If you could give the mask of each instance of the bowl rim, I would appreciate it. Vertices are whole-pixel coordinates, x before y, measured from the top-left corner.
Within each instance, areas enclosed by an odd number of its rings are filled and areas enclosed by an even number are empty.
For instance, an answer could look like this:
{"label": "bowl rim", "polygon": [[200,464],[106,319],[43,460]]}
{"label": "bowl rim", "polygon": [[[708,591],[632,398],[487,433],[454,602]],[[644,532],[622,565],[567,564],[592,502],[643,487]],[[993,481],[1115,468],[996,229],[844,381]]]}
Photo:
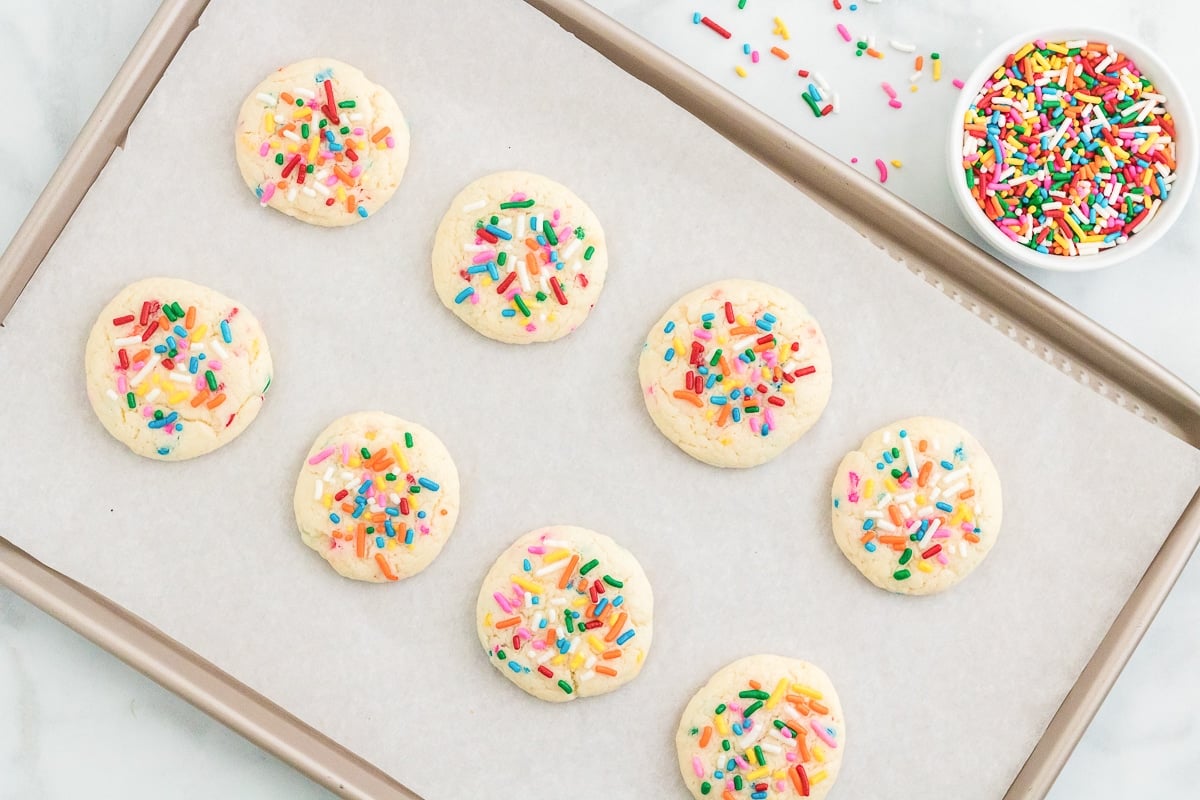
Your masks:
{"label": "bowl rim", "polygon": [[[1109,28],[1091,25],[1075,26],[1057,25],[1026,31],[1006,39],[985,54],[966,79],[951,114],[947,147],[947,175],[956,203],[972,228],[980,234],[991,248],[1024,265],[1060,272],[1083,272],[1112,266],[1143,253],[1159,240],[1182,214],[1196,179],[1197,165],[1197,145],[1191,108],[1181,83],[1166,63],[1149,46],[1137,39]],[[981,211],[962,178],[962,128],[964,116],[988,76],[1003,63],[1005,57],[1027,43],[1039,40],[1103,40],[1134,58],[1142,72],[1150,77],[1161,92],[1167,96],[1167,106],[1176,124],[1176,176],[1170,198],[1148,226],[1125,243],[1093,255],[1083,256],[1062,256],[1036,252],[1005,237]]]}

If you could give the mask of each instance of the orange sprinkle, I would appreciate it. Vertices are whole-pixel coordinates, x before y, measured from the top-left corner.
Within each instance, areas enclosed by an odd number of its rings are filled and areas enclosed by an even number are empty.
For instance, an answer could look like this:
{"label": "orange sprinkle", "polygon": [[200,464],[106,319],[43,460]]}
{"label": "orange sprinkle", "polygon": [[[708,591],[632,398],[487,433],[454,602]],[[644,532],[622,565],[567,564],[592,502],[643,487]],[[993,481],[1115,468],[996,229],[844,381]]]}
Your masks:
{"label": "orange sprinkle", "polygon": [[927,484],[932,468],[932,461],[926,461],[919,470],[917,483],[919,487],[923,487]]}
{"label": "orange sprinkle", "polygon": [[778,47],[773,46],[770,51],[774,55],[782,60],[786,60],[791,56],[787,52]]}
{"label": "orange sprinkle", "polygon": [[535,276],[539,275],[540,271],[539,263],[534,253],[526,253],[526,266],[531,276]]}
{"label": "orange sprinkle", "polygon": [[959,493],[958,498],[964,500],[971,498],[975,495],[975,491],[972,489],[967,489]]}
{"label": "orange sprinkle", "polygon": [[883,544],[902,544],[907,540],[905,536],[889,535],[884,535],[879,537],[879,542]]}
{"label": "orange sprinkle", "polygon": [[699,408],[703,406],[702,400],[693,392],[691,392],[684,390],[675,390],[673,393],[673,397],[689,402]]}
{"label": "orange sprinkle", "polygon": [[334,165],[333,170],[334,174],[338,177],[338,179],[348,186],[353,186],[354,181],[345,170],[343,170],[340,166]]}
{"label": "orange sprinkle", "polygon": [[738,800],[729,789],[726,789],[722,795],[722,800]]}
{"label": "orange sprinkle", "polygon": [[724,354],[722,354],[719,359],[718,364],[721,370],[723,376],[730,376],[730,370],[729,365],[726,359]]}
{"label": "orange sprinkle", "polygon": [[918,450],[922,453],[926,452],[928,445],[928,441],[923,439],[918,443]]}
{"label": "orange sprinkle", "polygon": [[558,589],[565,589],[569,580],[571,577],[575,568],[579,561],[579,554],[573,554],[568,562],[559,579],[558,584]]}
{"label": "orange sprinkle", "polygon": [[873,532],[867,532],[863,534],[860,540],[860,543],[865,544],[873,539],[875,535]]}
{"label": "orange sprinkle", "polygon": [[761,331],[756,327],[742,325],[738,325],[730,329],[730,334],[735,336],[746,335],[760,335]]}
{"label": "orange sprinkle", "polygon": [[872,48],[867,48],[866,52],[868,56],[878,59],[883,59],[885,55],[881,52]]}
{"label": "orange sprinkle", "polygon": [[371,515],[371,521],[374,522],[380,523],[385,521],[387,517],[386,513],[382,512],[377,512]]}
{"label": "orange sprinkle", "polygon": [[627,613],[622,611],[615,622],[610,628],[608,632],[605,636],[605,641],[610,642],[614,641],[620,633],[627,619]]}
{"label": "orange sprinkle", "polygon": [[797,770],[791,767],[788,772],[796,792],[800,796],[804,796],[807,794],[805,788]]}
{"label": "orange sprinkle", "polygon": [[615,676],[618,674],[616,670],[604,665],[598,665],[593,668],[596,673],[611,676]]}
{"label": "orange sprinkle", "polygon": [[702,732],[699,742],[699,746],[702,748],[706,747],[711,739],[713,728],[710,726],[705,726]]}
{"label": "orange sprinkle", "polygon": [[601,658],[608,660],[619,658],[622,654],[622,650],[613,648],[615,649],[610,649],[601,654]]}
{"label": "orange sprinkle", "polygon": [[915,70],[920,72],[923,68],[924,60],[923,55],[918,55],[915,59]]}
{"label": "orange sprinkle", "polygon": [[890,520],[895,526],[899,527],[903,525],[903,519],[899,509],[894,503],[889,505],[887,509]]}
{"label": "orange sprinkle", "polygon": [[753,690],[761,690],[761,683],[755,680],[749,680],[749,684]]}
{"label": "orange sprinkle", "polygon": [[717,419],[717,425],[720,427],[724,427],[727,423],[731,415],[732,406],[727,403],[722,406]]}
{"label": "orange sprinkle", "polygon": [[807,762],[811,760],[811,755],[808,749],[806,739],[807,733],[802,727],[799,731],[801,735],[796,738],[798,748],[802,762]]}
{"label": "orange sprinkle", "polygon": [[365,523],[359,522],[356,529],[355,543],[356,547],[356,556],[361,559],[365,557]]}
{"label": "orange sprinkle", "polygon": [[134,354],[131,360],[132,362],[145,361],[150,355],[150,350],[145,348]]}
{"label": "orange sprinkle", "polygon": [[353,513],[354,509],[354,506],[348,503],[343,502],[341,507],[344,512],[349,513]]}
{"label": "orange sprinkle", "polygon": [[974,543],[978,543],[980,541],[980,537],[973,533],[965,533],[963,538],[967,541]]}
{"label": "orange sprinkle", "polygon": [[350,213],[354,213],[356,209],[357,205],[355,200],[352,196],[347,196],[346,201],[346,210]]}
{"label": "orange sprinkle", "polygon": [[829,709],[818,701],[811,699],[809,701],[809,707],[817,714],[825,715],[829,713]]}
{"label": "orange sprinkle", "polygon": [[199,407],[199,405],[207,400],[210,395],[210,391],[206,388],[205,388],[194,396],[189,403],[193,407]]}
{"label": "orange sprinkle", "polygon": [[498,629],[502,629],[518,625],[521,621],[521,617],[512,617],[496,623],[495,626]]}
{"label": "orange sprinkle", "polygon": [[210,409],[214,409],[221,405],[226,399],[226,395],[223,393],[219,393],[206,403],[206,407]]}
{"label": "orange sprinkle", "polygon": [[391,132],[389,127],[385,126],[374,134],[371,138],[371,143],[377,143],[382,140]]}
{"label": "orange sprinkle", "polygon": [[332,533],[332,537],[339,540],[343,538],[341,531],[335,528]]}
{"label": "orange sprinkle", "polygon": [[390,581],[398,581],[399,579],[391,569],[391,568],[383,554],[377,552],[375,555],[375,559],[380,568],[381,571],[386,579]]}
{"label": "orange sprinkle", "polygon": [[281,92],[279,98],[289,105],[294,105],[295,100],[294,96],[287,92]]}
{"label": "orange sprinkle", "polygon": [[196,310],[194,306],[189,306],[186,313],[184,327],[189,330],[193,328],[195,323]]}

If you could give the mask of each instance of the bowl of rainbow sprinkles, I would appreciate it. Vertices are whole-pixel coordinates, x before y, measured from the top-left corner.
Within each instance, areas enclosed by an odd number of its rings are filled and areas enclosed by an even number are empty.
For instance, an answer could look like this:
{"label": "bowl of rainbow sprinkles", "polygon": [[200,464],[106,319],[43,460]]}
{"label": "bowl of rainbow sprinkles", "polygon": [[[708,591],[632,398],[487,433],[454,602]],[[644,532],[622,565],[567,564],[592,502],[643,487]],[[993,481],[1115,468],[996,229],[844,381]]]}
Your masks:
{"label": "bowl of rainbow sprinkles", "polygon": [[1122,35],[1097,29],[1063,29],[1027,33],[1006,41],[986,56],[966,81],[952,116],[947,161],[952,192],[968,221],[989,246],[1014,263],[1053,270],[1082,271],[1106,267],[1144,252],[1168,230],[1183,210],[1196,178],[1197,146],[1191,112],[1179,82],[1150,49]]}

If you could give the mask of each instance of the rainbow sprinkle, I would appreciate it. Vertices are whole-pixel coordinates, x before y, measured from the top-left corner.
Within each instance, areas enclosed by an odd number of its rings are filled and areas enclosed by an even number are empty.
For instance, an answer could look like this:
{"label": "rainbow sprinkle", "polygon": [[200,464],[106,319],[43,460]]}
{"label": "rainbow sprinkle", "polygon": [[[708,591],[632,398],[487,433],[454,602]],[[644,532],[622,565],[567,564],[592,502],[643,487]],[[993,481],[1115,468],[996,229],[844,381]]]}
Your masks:
{"label": "rainbow sprinkle", "polygon": [[[226,404],[228,398],[221,377],[231,359],[257,355],[258,340],[250,342],[251,353],[236,339],[230,321],[236,319],[240,309],[234,306],[218,317],[209,317],[194,306],[151,297],[111,320],[115,335],[111,342],[115,349],[111,387],[104,393],[126,413],[142,416],[145,426],[161,443],[156,449],[158,455],[167,457],[179,443],[185,428],[184,418],[202,416],[208,411],[216,424],[228,428],[237,416],[237,403]],[[264,396],[270,385],[269,377],[260,391]]]}
{"label": "rainbow sprinkle", "polygon": [[756,434],[766,437],[776,428],[775,410],[788,406],[797,381],[816,372],[816,366],[803,363],[806,359],[801,342],[780,335],[777,329],[779,321],[773,313],[758,309],[752,314],[744,314],[730,301],[710,296],[702,305],[699,319],[694,325],[686,319],[668,321],[662,331],[673,338],[663,355],[664,362],[685,359],[688,366],[680,387],[672,391],[672,397],[704,414],[706,419],[718,427],[745,424]]}
{"label": "rainbow sprinkle", "polygon": [[298,87],[276,94],[260,93],[256,95],[263,108],[258,155],[275,165],[279,176],[258,186],[253,190],[264,208],[278,195],[285,197],[288,204],[294,204],[300,194],[313,198],[323,198],[326,206],[337,206],[364,219],[369,214],[363,203],[367,196],[362,177],[371,164],[371,150],[395,149],[396,143],[390,127],[364,128],[362,115],[357,109],[359,98],[335,96],[332,68],[315,73],[312,87]]}
{"label": "rainbow sprinkle", "polygon": [[645,651],[633,643],[638,631],[625,606],[623,590],[632,576],[609,574],[600,558],[571,542],[543,534],[527,547],[520,564],[514,564],[508,589],[492,594],[493,607],[483,620],[492,637],[508,643],[491,647],[488,654],[513,674],[538,674],[569,696],[585,683],[618,677],[621,669],[630,668],[629,659],[640,665]]}
{"label": "rainbow sprinkle", "polygon": [[[328,441],[306,461],[307,466],[325,468],[315,481],[312,500],[322,508],[329,522],[329,547],[331,551],[354,548],[354,556],[361,560],[373,560],[385,581],[396,581],[405,576],[395,573],[396,562],[386,555],[403,547],[411,550],[419,545],[420,538],[431,535],[434,522],[430,513],[442,488],[437,479],[423,474],[411,460],[415,441],[412,432],[404,432],[403,441],[377,441],[378,431],[368,430],[362,436],[371,446],[363,446],[344,439]],[[438,516],[448,515],[446,508],[439,508]],[[436,496],[426,504],[422,499],[430,495]]]}
{"label": "rainbow sprinkle", "polygon": [[1110,45],[1085,40],[1049,42],[1038,40],[1018,49],[985,81],[964,117],[963,166],[965,181],[977,204],[1006,238],[1038,252],[1062,256],[1089,256],[1123,243],[1150,223],[1168,197],[1175,177],[1174,121],[1165,108],[1166,99],[1131,59]]}
{"label": "rainbow sprinkle", "polygon": [[845,494],[834,498],[833,508],[852,511],[856,519],[861,518],[861,545],[867,552],[875,553],[890,549],[896,558],[892,579],[899,583],[911,579],[914,570],[931,574],[954,566],[954,557],[966,557],[986,534],[976,523],[980,513],[974,477],[964,443],[955,445],[947,458],[941,457],[943,442],[919,438],[911,431],[901,428],[894,439],[891,431],[885,431],[883,439],[886,448],[878,453],[874,475],[862,475],[850,470],[845,477]]}
{"label": "rainbow sprinkle", "polygon": [[[587,267],[597,248],[587,243],[587,230],[571,223],[561,209],[542,205],[532,196],[518,190],[476,220],[473,238],[462,244],[467,257],[458,272],[466,285],[453,297],[454,304],[492,302],[497,294],[502,302],[494,302],[500,316],[530,333],[536,332],[540,322],[553,323],[557,318],[557,308],[569,306],[573,287],[587,288],[589,282]],[[487,209],[488,200],[480,199],[461,208],[465,214]]]}
{"label": "rainbow sprinkle", "polygon": [[823,766],[843,735],[840,723],[825,704],[822,692],[784,677],[775,682],[762,683],[754,678],[747,681],[744,689],[720,702],[712,711],[711,723],[690,728],[688,733],[695,741],[691,764],[694,775],[700,780],[700,794],[732,800],[736,798],[766,799],[788,797],[809,797],[813,788],[829,778]]}

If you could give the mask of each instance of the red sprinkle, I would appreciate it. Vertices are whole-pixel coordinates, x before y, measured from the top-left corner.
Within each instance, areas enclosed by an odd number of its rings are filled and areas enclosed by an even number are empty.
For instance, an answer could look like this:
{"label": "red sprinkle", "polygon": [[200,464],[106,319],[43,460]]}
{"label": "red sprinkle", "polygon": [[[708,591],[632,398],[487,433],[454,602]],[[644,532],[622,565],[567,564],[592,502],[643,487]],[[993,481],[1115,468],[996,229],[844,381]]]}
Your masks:
{"label": "red sprinkle", "polygon": [[499,238],[485,229],[486,228],[481,227],[476,229],[476,234],[482,239],[491,243],[497,243]]}
{"label": "red sprinkle", "polygon": [[334,500],[339,501],[345,498],[348,494],[348,490],[343,489],[334,495]]}
{"label": "red sprinkle", "polygon": [[121,348],[118,353],[119,362],[122,369],[129,369],[129,360],[128,355],[125,349]]}
{"label": "red sprinkle", "polygon": [[724,305],[725,314],[727,322],[731,324],[735,323],[735,317],[733,308],[731,302],[726,301]]}
{"label": "red sprinkle", "polygon": [[359,157],[354,149],[347,147],[344,152],[347,158],[352,161],[357,161]]}
{"label": "red sprinkle", "polygon": [[158,320],[153,320],[143,332],[141,336],[141,341],[146,342],[157,330],[159,326]]}
{"label": "red sprinkle", "polygon": [[284,167],[280,177],[287,178],[290,173],[299,163],[301,159],[301,155],[297,152],[288,162]]}
{"label": "red sprinkle", "polygon": [[503,294],[515,280],[517,274],[515,271],[510,273],[497,285],[496,290],[497,294]]}
{"label": "red sprinkle", "polygon": [[327,108],[323,110],[327,117],[335,124],[339,124],[340,122],[332,89],[331,80],[327,79],[324,82],[324,87],[327,103]]}
{"label": "red sprinkle", "polygon": [[730,39],[732,36],[730,32],[707,16],[703,16],[701,20],[703,24],[726,39]]}
{"label": "red sprinkle", "polygon": [[560,285],[556,276],[552,276],[549,281],[555,295],[560,305],[567,305],[567,299]]}
{"label": "red sprinkle", "polygon": [[407,497],[401,497],[399,508],[402,515],[409,515],[411,508]]}
{"label": "red sprinkle", "polygon": [[936,544],[921,553],[922,558],[925,559],[931,558],[941,552],[942,548],[941,544]]}
{"label": "red sprinkle", "polygon": [[799,69],[797,73],[799,77],[807,78],[810,74],[809,70]]}
{"label": "red sprinkle", "polygon": [[553,672],[547,667],[543,664],[538,666],[538,672],[545,676],[547,678],[553,678]]}
{"label": "red sprinkle", "polygon": [[772,396],[768,398],[768,403],[777,406],[781,407],[785,405],[785,401],[780,397],[776,396]]}
{"label": "red sprinkle", "polygon": [[801,377],[806,376],[812,374],[816,372],[815,366],[810,365],[796,370],[792,373],[796,377]]}
{"label": "red sprinkle", "polygon": [[173,359],[169,358],[165,358],[162,362],[163,367],[169,370],[173,370],[175,367],[175,363]]}
{"label": "red sprinkle", "polygon": [[123,316],[112,319],[112,323],[114,326],[118,326],[132,322],[135,320],[135,316],[131,314]]}
{"label": "red sprinkle", "polygon": [[151,310],[151,303],[148,301],[144,301],[142,306],[139,323],[143,325],[147,324]]}

